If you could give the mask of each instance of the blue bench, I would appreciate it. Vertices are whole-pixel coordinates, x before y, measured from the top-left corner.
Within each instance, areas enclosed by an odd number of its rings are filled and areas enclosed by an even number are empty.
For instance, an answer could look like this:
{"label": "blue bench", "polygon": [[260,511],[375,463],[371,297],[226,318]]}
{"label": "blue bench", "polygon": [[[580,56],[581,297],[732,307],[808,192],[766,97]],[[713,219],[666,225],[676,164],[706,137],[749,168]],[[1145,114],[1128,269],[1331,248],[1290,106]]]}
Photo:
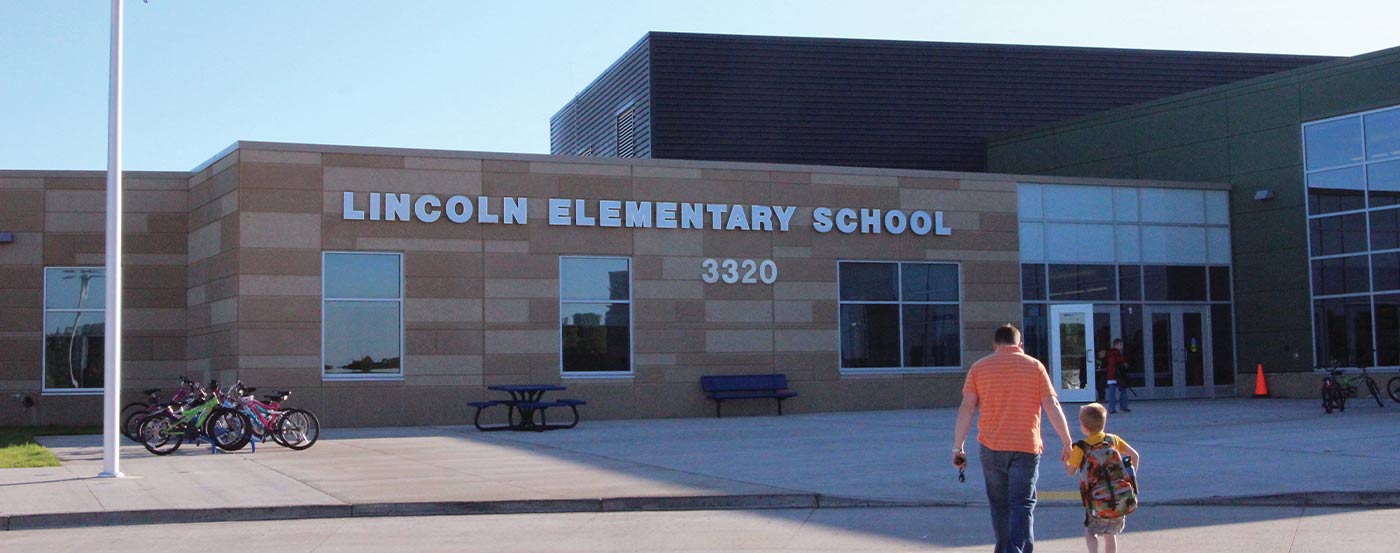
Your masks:
{"label": "blue bench", "polygon": [[777,400],[778,414],[782,416],[782,402],[799,394],[787,390],[788,386],[785,374],[759,374],[757,375],[740,375],[702,376],[700,381],[703,390],[709,399],[715,401],[717,418],[722,418],[722,403],[727,400],[752,399],[773,399]]}

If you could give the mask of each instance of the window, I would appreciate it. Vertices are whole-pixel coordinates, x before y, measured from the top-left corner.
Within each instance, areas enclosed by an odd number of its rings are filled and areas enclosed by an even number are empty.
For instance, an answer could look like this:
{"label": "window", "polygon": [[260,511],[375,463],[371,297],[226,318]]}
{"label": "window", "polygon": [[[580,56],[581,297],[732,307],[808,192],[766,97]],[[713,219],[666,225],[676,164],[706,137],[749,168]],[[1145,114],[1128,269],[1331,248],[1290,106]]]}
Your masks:
{"label": "window", "polygon": [[1022,299],[1030,301],[1046,301],[1046,273],[1045,265],[1039,264],[1023,264],[1021,280],[1022,284]]}
{"label": "window", "polygon": [[961,366],[960,278],[958,265],[949,263],[843,262],[839,265],[840,334],[841,364],[842,369],[907,369],[952,368]]}
{"label": "window", "polygon": [[1316,367],[1338,362],[1347,365],[1400,365],[1400,342],[1396,337],[1397,314],[1394,291],[1400,290],[1400,220],[1400,106],[1303,124],[1302,128],[1307,188],[1308,219]]}
{"label": "window", "polygon": [[371,253],[325,252],[323,256],[322,352],[323,378],[348,380],[397,379],[402,377],[403,298],[402,255],[395,253]]}
{"label": "window", "polygon": [[636,157],[635,128],[636,110],[635,106],[629,106],[617,114],[616,123],[617,144],[616,142],[617,157],[626,158]]}
{"label": "window", "polygon": [[1146,301],[1207,301],[1207,272],[1204,266],[1170,266],[1151,265],[1142,267]]}
{"label": "window", "polygon": [[82,392],[102,392],[104,371],[105,301],[105,275],[103,268],[46,268],[44,282],[44,322],[43,389],[45,393]]}
{"label": "window", "polygon": [[1049,296],[1051,301],[1092,300],[1113,301],[1117,299],[1117,280],[1114,265],[1049,265]]}
{"label": "window", "polygon": [[630,259],[610,257],[560,257],[560,297],[561,371],[564,376],[614,376],[631,375],[631,360]]}

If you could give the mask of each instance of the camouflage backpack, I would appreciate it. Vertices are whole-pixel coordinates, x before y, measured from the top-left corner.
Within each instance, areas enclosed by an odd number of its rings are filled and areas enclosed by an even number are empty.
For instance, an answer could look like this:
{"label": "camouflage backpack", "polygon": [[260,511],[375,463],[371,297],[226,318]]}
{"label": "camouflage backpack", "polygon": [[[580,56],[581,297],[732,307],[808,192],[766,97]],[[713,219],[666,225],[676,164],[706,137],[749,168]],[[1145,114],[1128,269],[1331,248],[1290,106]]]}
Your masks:
{"label": "camouflage backpack", "polygon": [[1083,451],[1083,460],[1080,469],[1080,486],[1081,498],[1086,509],[1099,518],[1120,518],[1135,511],[1138,503],[1137,484],[1133,476],[1126,468],[1123,457],[1114,447],[1118,441],[1115,435],[1107,435],[1104,440],[1097,444],[1091,445],[1084,441],[1075,442],[1075,446]]}

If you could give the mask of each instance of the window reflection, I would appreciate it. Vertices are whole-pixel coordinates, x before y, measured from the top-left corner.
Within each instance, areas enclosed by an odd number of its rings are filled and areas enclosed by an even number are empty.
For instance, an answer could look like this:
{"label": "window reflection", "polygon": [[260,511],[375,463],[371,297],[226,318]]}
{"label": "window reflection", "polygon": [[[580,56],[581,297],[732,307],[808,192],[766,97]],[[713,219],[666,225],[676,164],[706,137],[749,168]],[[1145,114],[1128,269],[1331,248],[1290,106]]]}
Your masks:
{"label": "window reflection", "polygon": [[561,305],[562,362],[564,372],[583,372],[596,371],[625,372],[630,370],[630,305],[623,303],[566,303]]}
{"label": "window reflection", "polygon": [[1117,299],[1117,278],[1114,265],[1049,265],[1049,298],[1053,301],[1080,300],[1097,300],[1112,301]]}
{"label": "window reflection", "polygon": [[561,369],[564,373],[625,373],[631,370],[630,260],[625,258],[581,257],[561,257],[560,262],[560,313]]}
{"label": "window reflection", "polygon": [[844,301],[898,301],[898,263],[876,263],[850,262],[840,264],[840,275],[839,279],[840,299]]}
{"label": "window reflection", "polygon": [[961,365],[961,345],[958,265],[949,263],[885,262],[843,262],[838,265],[840,274],[838,296],[841,300],[839,313],[841,368],[957,367]]}
{"label": "window reflection", "polygon": [[560,270],[561,299],[573,301],[629,300],[630,296],[629,261],[624,258],[607,258],[567,257],[560,260]]}
{"label": "window reflection", "polygon": [[1349,117],[1321,123],[1313,124],[1305,127],[1306,159],[1306,168],[1310,171],[1358,162],[1363,160],[1361,121],[1360,117]]}
{"label": "window reflection", "polygon": [[401,254],[328,252],[323,254],[322,354],[323,376],[344,378],[393,377],[402,375],[402,295]]}
{"label": "window reflection", "polygon": [[104,313],[100,311],[51,312],[46,315],[45,330],[45,389],[94,389],[103,387],[104,357]]}
{"label": "window reflection", "polygon": [[43,389],[48,390],[94,390],[103,387],[105,330],[105,274],[102,268],[45,268],[44,315]]}

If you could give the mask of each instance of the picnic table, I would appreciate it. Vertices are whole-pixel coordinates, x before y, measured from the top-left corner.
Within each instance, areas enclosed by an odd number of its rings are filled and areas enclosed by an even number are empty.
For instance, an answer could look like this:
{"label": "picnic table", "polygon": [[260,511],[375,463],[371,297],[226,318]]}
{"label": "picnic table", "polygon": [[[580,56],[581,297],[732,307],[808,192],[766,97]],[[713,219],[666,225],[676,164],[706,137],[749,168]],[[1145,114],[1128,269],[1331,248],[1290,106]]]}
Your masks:
{"label": "picnic table", "polygon": [[[544,401],[544,395],[548,392],[567,390],[564,386],[552,384],[516,384],[487,386],[489,390],[509,393],[510,399],[493,400],[468,403],[476,409],[473,421],[475,426],[481,431],[513,430],[518,431],[540,431],[573,428],[579,421],[578,406],[586,404],[585,401],[566,398],[548,401]],[[480,418],[483,410],[498,405],[507,406],[507,424],[490,426],[480,424]],[[569,407],[573,416],[572,422],[565,424],[549,424],[546,413],[550,407]],[[540,416],[536,424],[536,414]]]}

